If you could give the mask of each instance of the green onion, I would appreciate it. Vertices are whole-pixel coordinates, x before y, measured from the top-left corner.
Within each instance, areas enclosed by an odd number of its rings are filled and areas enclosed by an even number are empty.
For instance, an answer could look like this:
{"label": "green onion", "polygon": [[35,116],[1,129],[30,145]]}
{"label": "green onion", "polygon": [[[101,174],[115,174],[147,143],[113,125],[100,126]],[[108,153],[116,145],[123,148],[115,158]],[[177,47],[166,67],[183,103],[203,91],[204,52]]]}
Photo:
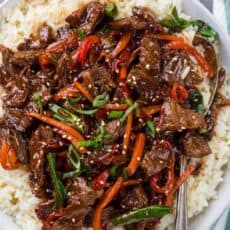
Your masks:
{"label": "green onion", "polygon": [[189,101],[192,109],[193,109],[202,114],[206,113],[205,112],[205,108],[203,100],[203,98],[202,94],[198,91],[194,91],[190,93],[189,96]]}
{"label": "green onion", "polygon": [[100,148],[103,144],[103,139],[109,138],[109,136],[106,132],[103,126],[100,126],[99,129],[99,134],[97,136],[90,140],[78,141],[77,146],[78,147],[83,147]]}
{"label": "green onion", "polygon": [[114,178],[118,177],[119,176],[118,173],[118,166],[114,165],[115,166],[112,166],[109,170],[110,175]]}
{"label": "green onion", "polygon": [[80,155],[77,151],[73,146],[74,145],[70,145],[68,151],[68,159],[75,169],[75,170],[70,172],[64,173],[63,178],[64,179],[71,177],[75,177],[79,176],[83,173],[89,170],[84,168],[83,169],[82,161],[81,163]]}
{"label": "green onion", "polygon": [[87,36],[86,32],[83,30],[84,29],[80,27],[76,29],[76,31],[79,37],[82,39],[86,38]]}
{"label": "green onion", "polygon": [[128,179],[128,176],[126,168],[125,167],[122,171],[121,175],[124,179]]}
{"label": "green onion", "polygon": [[99,109],[85,110],[78,109],[71,107],[71,109],[75,111],[77,113],[87,115],[91,115],[95,114],[98,110]]}
{"label": "green onion", "polygon": [[54,113],[53,116],[56,119],[68,124],[81,131],[83,131],[82,127],[78,124],[82,123],[79,117],[79,116],[76,115],[56,104],[51,104],[50,106],[49,104],[49,109]]}
{"label": "green onion", "polygon": [[56,168],[55,155],[52,153],[48,153],[47,157],[48,165],[49,170],[52,184],[54,188],[55,194],[55,206],[57,209],[61,208],[64,204],[67,198],[67,193],[65,188],[62,182],[58,176],[57,177]]}
{"label": "green onion", "polygon": [[144,221],[149,221],[156,217],[161,217],[168,214],[172,212],[171,208],[163,206],[159,206],[155,205],[154,206],[150,206],[143,208],[134,210],[126,214],[124,214],[115,218],[114,220],[114,224],[117,225],[124,225],[141,222]]}
{"label": "green onion", "polygon": [[99,107],[104,105],[108,103],[109,99],[109,97],[108,92],[107,94],[106,92],[102,94],[97,96],[93,101],[93,106],[95,107]]}
{"label": "green onion", "polygon": [[39,110],[39,113],[42,113],[43,111],[42,99],[42,95],[38,92],[36,94],[35,92],[32,98],[36,104]]}
{"label": "green onion", "polygon": [[108,3],[105,7],[104,9],[104,13],[109,17],[114,18],[117,16],[118,12],[118,11],[117,7],[115,3]]}
{"label": "green onion", "polygon": [[170,31],[175,32],[179,32],[184,29],[190,26],[197,26],[198,28],[197,33],[206,38],[211,42],[215,42],[217,40],[218,36],[217,32],[214,30],[204,22],[201,20],[187,20],[179,17],[178,14],[176,7],[174,7],[172,11],[171,16],[169,19],[163,19],[161,22],[161,24],[169,29]]}
{"label": "green onion", "polygon": [[148,120],[146,121],[147,129],[147,134],[153,138],[155,138],[155,134],[156,132],[154,123],[150,120]]}
{"label": "green onion", "polygon": [[125,112],[119,111],[111,111],[108,116],[109,119],[116,119],[121,117],[124,113]]}
{"label": "green onion", "polygon": [[136,103],[133,104],[128,108],[120,119],[120,122],[123,123],[124,123],[124,122],[127,118],[128,116],[131,112],[139,107],[138,103],[134,102]]}

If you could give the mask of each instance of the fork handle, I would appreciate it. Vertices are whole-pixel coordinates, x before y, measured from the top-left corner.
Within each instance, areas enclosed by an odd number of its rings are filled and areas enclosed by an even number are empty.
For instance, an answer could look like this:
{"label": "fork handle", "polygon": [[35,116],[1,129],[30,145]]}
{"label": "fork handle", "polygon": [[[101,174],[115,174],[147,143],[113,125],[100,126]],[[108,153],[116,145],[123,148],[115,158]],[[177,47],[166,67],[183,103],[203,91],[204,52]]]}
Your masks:
{"label": "fork handle", "polygon": [[[187,189],[186,182],[184,182],[180,187],[179,189],[177,203],[176,221],[175,222],[174,230],[188,230],[188,223],[187,204]],[[185,170],[187,163],[186,157],[182,155],[181,160],[181,165],[180,172],[182,175]]]}

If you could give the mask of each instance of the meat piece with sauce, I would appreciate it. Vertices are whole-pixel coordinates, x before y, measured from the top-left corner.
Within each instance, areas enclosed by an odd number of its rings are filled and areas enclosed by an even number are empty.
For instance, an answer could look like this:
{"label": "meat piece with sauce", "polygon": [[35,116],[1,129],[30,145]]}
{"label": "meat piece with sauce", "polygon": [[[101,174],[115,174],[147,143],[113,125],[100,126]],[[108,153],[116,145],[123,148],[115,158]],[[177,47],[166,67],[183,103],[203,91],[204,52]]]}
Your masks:
{"label": "meat piece with sauce", "polygon": [[193,110],[182,108],[180,105],[173,101],[165,101],[161,108],[161,112],[159,124],[157,126],[157,130],[158,128],[160,132],[179,132],[186,129],[190,129],[205,128],[206,126],[204,118],[200,113],[192,111]]}

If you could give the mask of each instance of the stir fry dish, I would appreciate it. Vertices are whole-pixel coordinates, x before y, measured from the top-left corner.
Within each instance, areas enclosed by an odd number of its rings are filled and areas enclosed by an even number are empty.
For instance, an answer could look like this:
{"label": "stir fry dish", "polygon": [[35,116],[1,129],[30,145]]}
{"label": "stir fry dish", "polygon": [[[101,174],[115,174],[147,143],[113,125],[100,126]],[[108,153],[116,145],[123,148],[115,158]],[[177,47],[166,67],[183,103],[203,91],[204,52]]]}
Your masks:
{"label": "stir fry dish", "polygon": [[[163,216],[173,212],[173,202],[178,189],[190,175],[199,173],[200,159],[212,152],[207,142],[212,139],[219,109],[230,103],[219,91],[225,80],[225,70],[218,66],[214,45],[218,37],[217,32],[200,20],[188,20],[180,18],[175,7],[170,16],[160,21],[150,9],[138,7],[132,8],[132,15],[125,18],[117,19],[118,10],[114,2],[103,5],[98,2],[92,2],[71,13],[66,19],[66,24],[54,31],[45,21],[36,32],[19,44],[16,51],[0,45],[3,63],[0,67],[0,82],[4,90],[2,98],[5,112],[0,121],[1,132],[0,161],[2,168],[6,170],[14,170],[18,168],[24,168],[30,172],[30,183],[32,191],[41,201],[35,212],[43,224],[43,229],[79,229],[92,226],[94,230],[113,229],[121,224],[127,229],[153,229]],[[211,93],[208,105],[204,105],[202,93],[198,86],[204,81],[208,81]],[[191,44],[181,31],[189,27],[196,28],[196,34]],[[188,164],[184,173],[180,174],[179,168],[181,155],[187,156]]]}

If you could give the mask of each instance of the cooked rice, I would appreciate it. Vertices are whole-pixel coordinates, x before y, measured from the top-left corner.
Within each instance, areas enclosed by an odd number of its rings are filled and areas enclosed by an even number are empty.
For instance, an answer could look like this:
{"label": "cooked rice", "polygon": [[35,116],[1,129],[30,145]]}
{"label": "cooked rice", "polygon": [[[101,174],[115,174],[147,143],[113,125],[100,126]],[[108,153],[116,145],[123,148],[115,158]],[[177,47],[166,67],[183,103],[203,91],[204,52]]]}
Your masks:
{"label": "cooked rice", "polygon": [[[63,23],[67,14],[90,0],[18,0],[13,7],[4,7],[0,26],[0,43],[15,49],[17,44],[32,33],[34,33],[42,22],[47,22],[55,29]],[[188,181],[188,197],[189,217],[199,214],[207,206],[210,199],[217,197],[217,186],[222,182],[224,171],[223,167],[229,161],[230,155],[230,108],[223,108],[220,113],[215,131],[216,134],[210,143],[213,154],[204,158],[202,167],[198,176],[191,176]],[[39,201],[31,192],[28,177],[28,172],[22,168],[14,171],[5,171],[0,166],[0,197],[1,195],[0,209],[13,217],[18,225],[24,230],[31,230],[41,229],[41,223],[37,218],[34,210]],[[120,13],[120,17],[130,14],[133,6],[146,6],[152,8],[160,19],[170,14],[172,8],[175,4],[177,8],[181,12],[181,0],[115,0]],[[169,215],[164,217],[158,227],[160,229],[165,229],[173,220],[173,216]],[[191,42],[194,35],[194,28],[188,28],[184,33],[186,40]],[[202,89],[205,96],[206,105],[210,94],[207,82],[203,82]],[[230,97],[229,88],[229,84],[226,83],[222,90],[223,94]],[[4,113],[0,108],[0,116]],[[0,100],[0,107],[2,107],[2,103]]]}

